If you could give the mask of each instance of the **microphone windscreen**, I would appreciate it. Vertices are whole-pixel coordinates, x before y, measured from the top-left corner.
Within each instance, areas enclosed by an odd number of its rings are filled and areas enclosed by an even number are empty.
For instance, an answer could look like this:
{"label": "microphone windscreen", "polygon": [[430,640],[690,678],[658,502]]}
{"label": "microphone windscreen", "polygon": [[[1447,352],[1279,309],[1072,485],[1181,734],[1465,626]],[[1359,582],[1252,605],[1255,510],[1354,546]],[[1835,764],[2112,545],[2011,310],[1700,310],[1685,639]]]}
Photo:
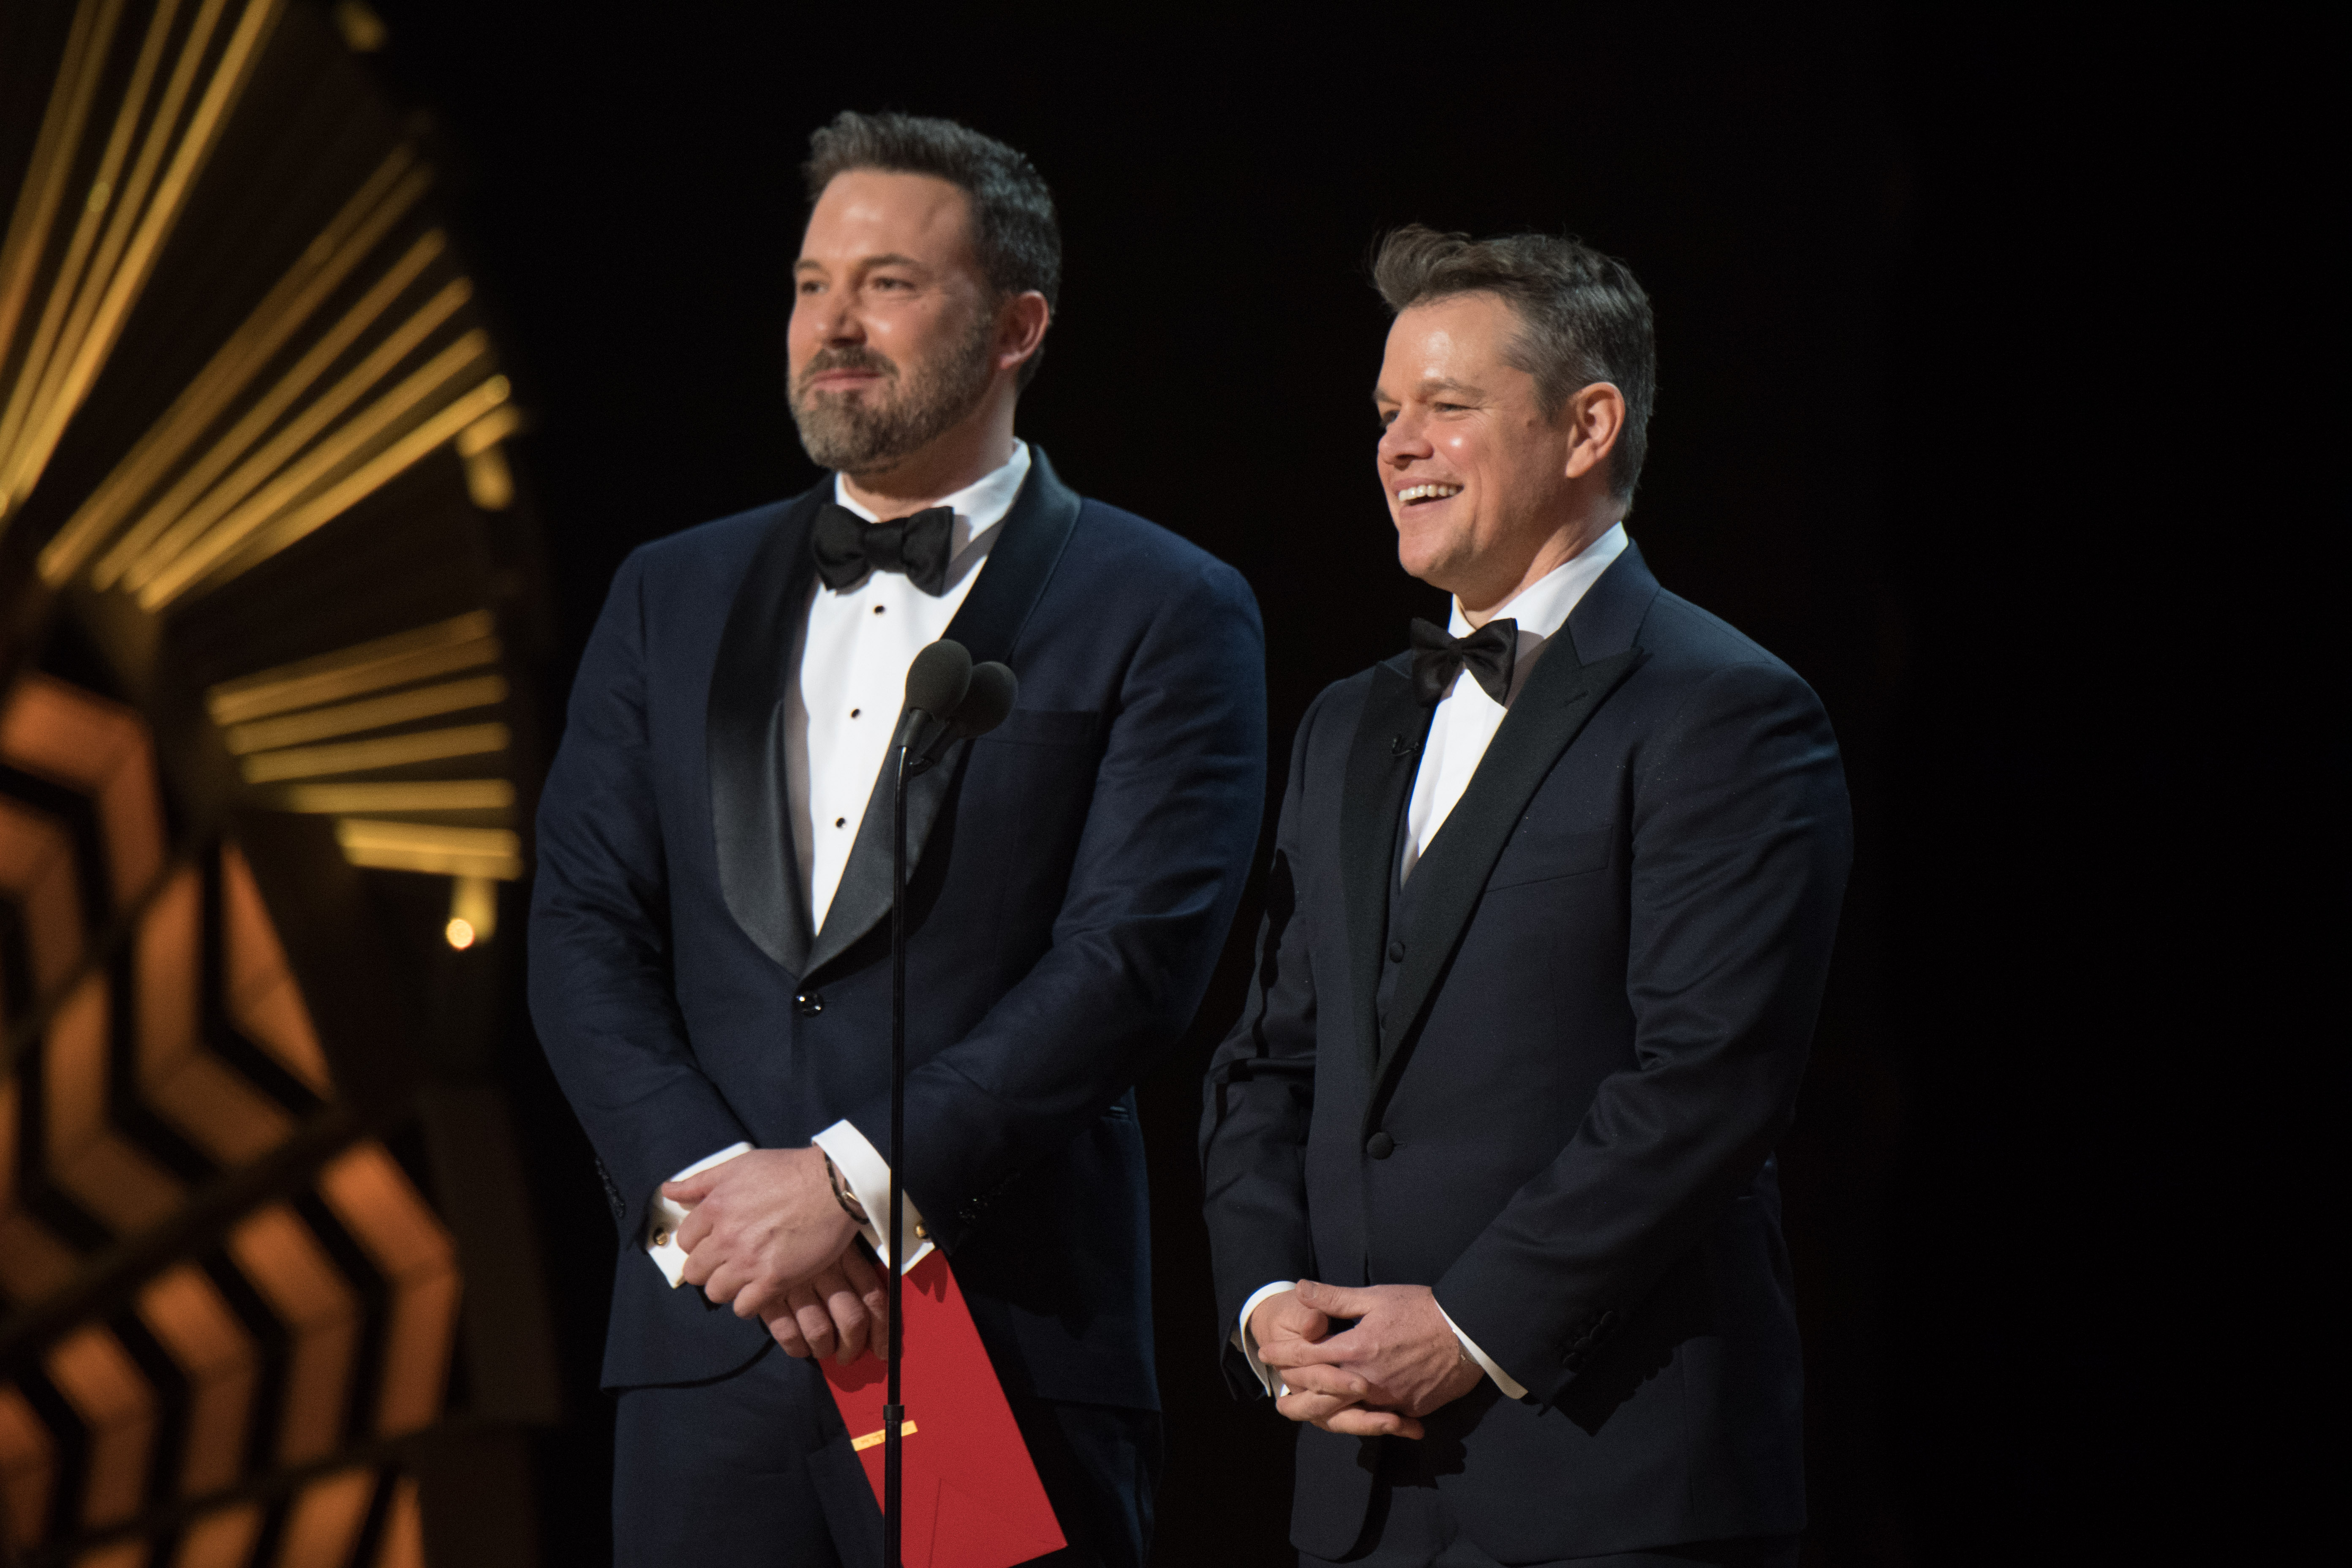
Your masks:
{"label": "microphone windscreen", "polygon": [[972,678],[972,663],[968,650],[960,643],[941,638],[920,649],[911,663],[907,676],[905,703],[906,709],[940,719],[954,713],[964,700]]}
{"label": "microphone windscreen", "polygon": [[1002,723],[1013,709],[1019,690],[1017,677],[1005,664],[990,660],[971,668],[968,690],[960,707],[955,710],[951,721],[959,736],[967,739],[987,733]]}

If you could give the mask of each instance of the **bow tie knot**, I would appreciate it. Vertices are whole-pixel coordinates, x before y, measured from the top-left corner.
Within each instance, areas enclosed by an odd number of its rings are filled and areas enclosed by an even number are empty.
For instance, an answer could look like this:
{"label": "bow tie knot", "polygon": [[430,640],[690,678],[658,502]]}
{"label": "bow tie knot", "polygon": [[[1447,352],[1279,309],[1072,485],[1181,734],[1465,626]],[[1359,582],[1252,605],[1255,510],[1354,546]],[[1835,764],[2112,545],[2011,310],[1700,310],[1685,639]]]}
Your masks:
{"label": "bow tie knot", "polygon": [[840,593],[874,571],[902,573],[920,591],[936,597],[945,589],[952,542],[953,509],[945,506],[932,507],[903,518],[869,523],[845,507],[828,501],[819,510],[812,539],[818,574],[827,587]]}
{"label": "bow tie knot", "polygon": [[1517,651],[1517,624],[1511,619],[1492,620],[1465,637],[1456,638],[1428,620],[1414,617],[1410,626],[1412,675],[1416,696],[1423,704],[1434,707],[1450,689],[1457,674],[1466,668],[1480,688],[1499,706],[1507,704]]}

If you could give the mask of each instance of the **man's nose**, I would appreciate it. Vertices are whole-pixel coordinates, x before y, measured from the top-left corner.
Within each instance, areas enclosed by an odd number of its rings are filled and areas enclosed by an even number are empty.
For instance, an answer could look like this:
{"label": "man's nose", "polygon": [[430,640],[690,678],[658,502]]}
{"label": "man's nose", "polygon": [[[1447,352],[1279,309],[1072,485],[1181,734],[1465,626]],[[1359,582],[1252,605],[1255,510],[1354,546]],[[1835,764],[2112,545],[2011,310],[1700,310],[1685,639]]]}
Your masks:
{"label": "man's nose", "polygon": [[1383,461],[1399,464],[1432,455],[1433,449],[1425,437],[1419,422],[1401,414],[1384,428],[1378,447],[1380,457]]}

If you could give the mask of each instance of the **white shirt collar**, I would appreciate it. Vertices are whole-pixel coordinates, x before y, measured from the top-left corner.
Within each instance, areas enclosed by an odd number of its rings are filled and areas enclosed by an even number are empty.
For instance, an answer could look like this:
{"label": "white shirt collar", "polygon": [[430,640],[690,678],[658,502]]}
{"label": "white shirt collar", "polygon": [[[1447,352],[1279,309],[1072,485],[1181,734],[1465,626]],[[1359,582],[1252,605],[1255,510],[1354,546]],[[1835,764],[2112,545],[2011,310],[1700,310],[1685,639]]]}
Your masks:
{"label": "white shirt collar", "polygon": [[[1590,588],[1631,542],[1622,521],[1585,547],[1579,553],[1527,586],[1496,611],[1491,618],[1516,621],[1521,652],[1528,652],[1529,637],[1541,642],[1557,633]],[[1461,638],[1474,630],[1456,598],[1450,617],[1449,635]]]}
{"label": "white shirt collar", "polygon": [[[1016,439],[1013,454],[1003,465],[970,485],[933,504],[952,508],[954,517],[951,562],[955,562],[1001,521],[1009,511],[1031,468],[1031,453],[1025,443]],[[850,499],[841,475],[835,474],[835,502],[869,522],[882,521],[877,513]]]}

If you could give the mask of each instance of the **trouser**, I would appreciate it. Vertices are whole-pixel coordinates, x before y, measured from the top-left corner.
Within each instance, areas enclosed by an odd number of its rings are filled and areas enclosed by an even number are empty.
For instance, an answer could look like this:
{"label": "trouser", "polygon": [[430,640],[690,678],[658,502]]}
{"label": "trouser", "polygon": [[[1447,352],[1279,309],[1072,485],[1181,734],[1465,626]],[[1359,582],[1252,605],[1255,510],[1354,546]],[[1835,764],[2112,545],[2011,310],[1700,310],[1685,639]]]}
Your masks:
{"label": "trouser", "polygon": [[[624,1389],[617,1398],[614,1500],[615,1568],[859,1568],[880,1561],[881,1522],[871,1488],[818,1369],[772,1348],[737,1373],[695,1385]],[[1163,1453],[1158,1413],[1007,1395],[1069,1546],[1037,1562],[1041,1568],[1143,1568]]]}
{"label": "trouser", "polygon": [[[1473,1540],[1420,1462],[1419,1446],[1391,1441],[1382,1446],[1385,1452],[1362,1535],[1352,1553],[1336,1562],[1301,1552],[1300,1568],[1504,1568]],[[1794,1536],[1687,1543],[1633,1552],[1561,1559],[1519,1568],[1797,1568],[1801,1542]]]}

